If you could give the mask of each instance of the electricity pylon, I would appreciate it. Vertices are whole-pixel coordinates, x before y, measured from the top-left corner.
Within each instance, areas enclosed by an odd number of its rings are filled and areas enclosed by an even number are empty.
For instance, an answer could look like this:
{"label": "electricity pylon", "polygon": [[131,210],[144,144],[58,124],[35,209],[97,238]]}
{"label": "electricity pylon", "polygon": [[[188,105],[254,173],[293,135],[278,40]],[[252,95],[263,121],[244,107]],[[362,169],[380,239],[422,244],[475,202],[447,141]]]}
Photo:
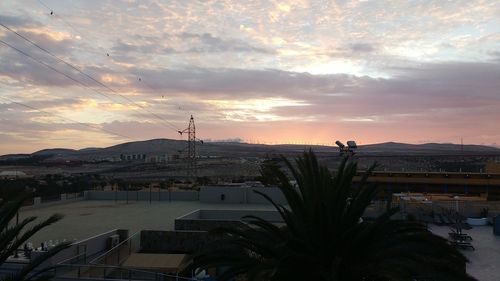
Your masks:
{"label": "electricity pylon", "polygon": [[187,166],[187,178],[197,177],[197,163],[196,142],[199,141],[203,144],[203,141],[196,139],[196,132],[195,128],[194,117],[191,115],[189,123],[188,128],[177,132],[182,136],[183,133],[187,133],[188,135],[187,158],[186,156]]}

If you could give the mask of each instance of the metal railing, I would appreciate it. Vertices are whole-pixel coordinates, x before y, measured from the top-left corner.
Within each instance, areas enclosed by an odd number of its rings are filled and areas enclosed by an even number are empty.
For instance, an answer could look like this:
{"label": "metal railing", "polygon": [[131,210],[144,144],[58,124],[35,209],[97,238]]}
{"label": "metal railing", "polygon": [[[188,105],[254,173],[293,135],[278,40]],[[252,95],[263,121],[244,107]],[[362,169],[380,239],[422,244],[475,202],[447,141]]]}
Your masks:
{"label": "metal railing", "polygon": [[134,269],[129,269],[117,266],[103,265],[97,265],[95,264],[91,265],[69,264],[58,264],[54,269],[54,278],[75,279],[122,280],[160,281],[185,281],[198,280],[193,278],[167,274],[158,272],[149,271]]}
{"label": "metal railing", "polygon": [[85,260],[85,253],[69,258],[56,265],[53,269],[54,278],[69,279],[96,280],[130,280],[153,281],[177,281],[198,280],[192,278],[152,271],[133,269],[121,267],[121,264],[133,253],[137,252],[140,248],[140,232],[137,232],[108,251],[96,257],[87,264],[81,264],[82,260]]}

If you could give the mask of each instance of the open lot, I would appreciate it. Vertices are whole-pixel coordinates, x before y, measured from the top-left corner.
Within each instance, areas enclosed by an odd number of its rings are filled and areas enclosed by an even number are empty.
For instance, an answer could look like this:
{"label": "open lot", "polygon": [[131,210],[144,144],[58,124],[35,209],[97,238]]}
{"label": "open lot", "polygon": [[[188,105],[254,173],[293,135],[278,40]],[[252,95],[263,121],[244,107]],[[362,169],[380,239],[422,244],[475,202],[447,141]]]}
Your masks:
{"label": "open lot", "polygon": [[31,241],[35,245],[39,245],[41,242],[51,240],[80,240],[117,228],[128,229],[130,235],[136,232],[144,229],[157,230],[174,230],[174,219],[181,216],[198,209],[268,209],[273,208],[269,205],[235,204],[213,204],[201,203],[197,201],[183,201],[163,202],[153,201],[151,204],[146,201],[131,202],[128,204],[122,201],[78,201],[72,203],[26,210],[20,213],[20,219],[29,216],[37,216],[40,218],[46,218],[55,213],[59,213],[65,216],[61,221],[39,232]]}

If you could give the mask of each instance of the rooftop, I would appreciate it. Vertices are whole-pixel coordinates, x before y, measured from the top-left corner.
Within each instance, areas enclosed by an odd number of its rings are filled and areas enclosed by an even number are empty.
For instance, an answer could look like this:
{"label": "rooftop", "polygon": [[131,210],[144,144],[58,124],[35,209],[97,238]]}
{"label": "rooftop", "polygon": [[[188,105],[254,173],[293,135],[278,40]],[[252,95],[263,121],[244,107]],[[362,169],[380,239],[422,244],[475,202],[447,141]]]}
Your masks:
{"label": "rooftop", "polygon": [[260,204],[227,204],[201,203],[198,201],[153,201],[151,204],[147,201],[137,201],[126,203],[122,201],[115,202],[99,200],[100,201],[79,201],[71,203],[25,210],[20,213],[20,219],[29,216],[37,216],[40,218],[46,218],[55,213],[59,213],[65,216],[61,221],[44,229],[35,235],[30,241],[35,245],[39,245],[41,242],[51,240],[80,240],[97,235],[112,229],[128,229],[130,235],[141,230],[174,230],[174,219],[199,209],[218,210],[224,209],[239,210],[247,210],[272,209],[272,206]]}
{"label": "rooftop", "polygon": [[[470,235],[473,239],[472,244],[476,251],[468,250],[462,251],[469,260],[470,261],[467,265],[467,272],[471,275],[475,277],[480,281],[495,281],[499,280],[500,272],[500,268],[498,265],[500,261],[500,236],[493,236],[493,228],[490,226],[475,226],[469,230],[464,230],[464,232]],[[449,227],[445,226],[438,226],[432,225],[431,230],[435,233],[446,238],[448,238]]]}
{"label": "rooftop", "polygon": [[[258,204],[218,204],[202,203],[195,201],[152,202],[142,201],[129,203],[109,201],[79,201],[72,203],[26,210],[20,213],[20,218],[34,215],[43,218],[57,212],[66,215],[63,220],[38,233],[31,241],[36,245],[43,241],[54,240],[72,239],[81,240],[116,228],[129,229],[131,234],[144,229],[157,230],[174,230],[174,219],[199,209],[208,210],[270,210],[273,206]],[[500,260],[500,237],[493,235],[492,226],[476,226],[472,229],[464,231],[473,238],[472,245],[475,247],[475,251],[468,250],[462,251],[470,261],[467,267],[467,271],[481,281],[497,281],[500,274],[500,269],[497,265]],[[434,233],[447,238],[450,227],[430,225],[431,229]]]}

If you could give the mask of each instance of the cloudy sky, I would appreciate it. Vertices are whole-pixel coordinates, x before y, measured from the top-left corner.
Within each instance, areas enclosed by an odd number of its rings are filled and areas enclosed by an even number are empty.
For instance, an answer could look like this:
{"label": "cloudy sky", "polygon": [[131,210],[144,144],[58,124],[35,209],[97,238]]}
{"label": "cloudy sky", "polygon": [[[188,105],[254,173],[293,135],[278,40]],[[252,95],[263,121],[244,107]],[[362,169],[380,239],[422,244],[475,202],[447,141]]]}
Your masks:
{"label": "cloudy sky", "polygon": [[[500,146],[500,1],[326,1],[322,0],[272,1],[186,1],[24,0],[0,1],[0,94],[0,153],[30,152],[47,147],[79,148],[111,145],[127,141],[157,138],[181,139],[176,130],[187,127],[190,115],[194,114],[198,138],[216,140],[239,138],[247,142],[332,144],[336,139],[354,139],[363,144],[391,141],[414,143],[437,142],[472,143]],[[37,48],[19,35],[42,47]]]}

